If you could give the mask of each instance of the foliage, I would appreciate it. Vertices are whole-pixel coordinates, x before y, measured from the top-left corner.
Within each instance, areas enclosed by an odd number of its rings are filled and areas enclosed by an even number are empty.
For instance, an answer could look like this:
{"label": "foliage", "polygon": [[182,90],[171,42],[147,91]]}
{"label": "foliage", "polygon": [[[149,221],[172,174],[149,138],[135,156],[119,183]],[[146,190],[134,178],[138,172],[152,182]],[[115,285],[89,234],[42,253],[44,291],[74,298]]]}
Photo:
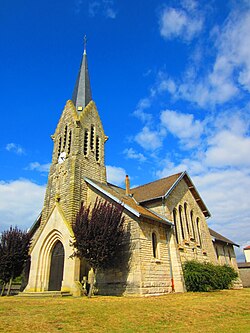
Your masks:
{"label": "foliage", "polygon": [[193,260],[185,262],[183,267],[185,283],[186,285],[187,291],[201,292],[215,290],[225,289],[229,289],[233,282],[238,276],[237,272],[231,267],[227,265],[214,265],[210,263],[201,263]]}
{"label": "foliage", "polygon": [[72,244],[76,250],[75,255],[82,258],[85,258],[91,267],[95,270],[99,268],[104,269],[112,267],[116,264],[117,254],[120,253],[124,243],[124,238],[125,234],[124,229],[124,217],[122,216],[123,208],[119,205],[114,205],[102,200],[96,200],[96,201],[92,210],[90,210],[90,205],[87,209],[82,205],[73,228],[75,238]]}
{"label": "foliage", "polygon": [[14,228],[10,227],[10,229],[3,232],[0,238],[0,278],[4,284],[8,283],[11,284],[11,281],[21,275],[25,264],[29,257],[30,238],[29,234],[21,230],[16,227]]}

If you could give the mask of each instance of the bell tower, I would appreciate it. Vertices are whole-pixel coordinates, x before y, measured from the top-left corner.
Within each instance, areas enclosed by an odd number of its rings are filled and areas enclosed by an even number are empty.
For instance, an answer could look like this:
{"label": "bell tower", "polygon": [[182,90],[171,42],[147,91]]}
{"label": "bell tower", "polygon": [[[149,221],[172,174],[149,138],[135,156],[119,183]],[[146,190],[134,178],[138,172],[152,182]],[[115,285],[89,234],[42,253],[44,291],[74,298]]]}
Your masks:
{"label": "bell tower", "polygon": [[71,224],[80,208],[82,202],[86,201],[86,196],[87,186],[84,180],[84,177],[106,183],[106,171],[104,159],[104,145],[107,139],[104,133],[103,127],[95,104],[92,97],[88,68],[87,62],[86,41],[85,37],[83,55],[73,94],[72,100],[67,101],[57,126],[55,132],[51,137],[54,143],[51,168],[50,169],[42,214],[41,226],[45,224],[55,204],[58,203],[62,209],[68,223]]}

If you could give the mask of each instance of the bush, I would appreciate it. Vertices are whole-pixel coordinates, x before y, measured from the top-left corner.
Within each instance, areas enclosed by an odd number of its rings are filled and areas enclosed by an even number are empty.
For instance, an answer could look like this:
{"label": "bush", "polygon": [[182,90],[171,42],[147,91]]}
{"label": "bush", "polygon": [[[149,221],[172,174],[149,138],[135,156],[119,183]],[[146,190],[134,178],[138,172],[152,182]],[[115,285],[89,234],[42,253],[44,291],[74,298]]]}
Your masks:
{"label": "bush", "polygon": [[210,263],[201,263],[193,260],[191,261],[187,261],[183,266],[184,277],[187,291],[200,292],[205,292],[214,290],[229,289],[234,281],[238,276],[237,272],[231,267],[227,265],[219,266],[221,265],[214,265]]}

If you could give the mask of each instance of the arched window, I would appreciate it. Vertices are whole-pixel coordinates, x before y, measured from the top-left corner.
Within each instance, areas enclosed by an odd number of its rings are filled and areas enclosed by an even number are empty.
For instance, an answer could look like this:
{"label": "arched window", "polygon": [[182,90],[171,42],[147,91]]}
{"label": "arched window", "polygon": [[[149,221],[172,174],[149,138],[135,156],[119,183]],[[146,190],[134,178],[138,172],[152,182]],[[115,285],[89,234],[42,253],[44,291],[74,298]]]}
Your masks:
{"label": "arched window", "polygon": [[202,246],[201,235],[200,225],[200,221],[198,217],[196,219],[197,228],[198,238],[198,243],[201,247]]}
{"label": "arched window", "polygon": [[61,152],[61,146],[62,140],[60,136],[59,140],[58,145],[57,160],[58,159]]}
{"label": "arched window", "polygon": [[95,129],[94,125],[91,125],[91,129],[90,140],[90,149],[93,150],[94,150],[94,145],[95,133]]}
{"label": "arched window", "polygon": [[193,216],[193,212],[191,209],[190,213],[191,227],[192,225],[193,238],[195,241],[196,236],[195,235],[195,229]]}
{"label": "arched window", "polygon": [[69,132],[68,141],[68,147],[67,152],[69,156],[71,149],[72,132],[72,131]]}
{"label": "arched window", "polygon": [[100,159],[100,139],[97,135],[96,140],[96,161],[99,161]]}
{"label": "arched window", "polygon": [[153,231],[152,236],[152,246],[153,254],[154,258],[158,258],[157,247],[157,238],[155,233]]}
{"label": "arched window", "polygon": [[89,133],[88,129],[85,129],[84,138],[84,147],[83,152],[84,150],[84,155],[87,156],[88,152],[89,137]]}
{"label": "arched window", "polygon": [[187,203],[184,203],[184,211],[186,224],[187,230],[188,235],[190,235],[189,222],[188,223],[187,208]]}
{"label": "arched window", "polygon": [[173,211],[173,217],[175,229],[176,240],[178,244],[179,242],[178,236],[177,221],[177,212],[175,208]]}
{"label": "arched window", "polygon": [[66,147],[67,137],[67,125],[66,125],[64,130],[63,143],[63,149],[64,151]]}
{"label": "arched window", "polygon": [[180,221],[181,233],[182,238],[184,241],[185,237],[183,225],[182,210],[182,206],[179,206],[179,217]]}
{"label": "arched window", "polygon": [[215,248],[217,258],[219,261],[219,255],[217,245]]}

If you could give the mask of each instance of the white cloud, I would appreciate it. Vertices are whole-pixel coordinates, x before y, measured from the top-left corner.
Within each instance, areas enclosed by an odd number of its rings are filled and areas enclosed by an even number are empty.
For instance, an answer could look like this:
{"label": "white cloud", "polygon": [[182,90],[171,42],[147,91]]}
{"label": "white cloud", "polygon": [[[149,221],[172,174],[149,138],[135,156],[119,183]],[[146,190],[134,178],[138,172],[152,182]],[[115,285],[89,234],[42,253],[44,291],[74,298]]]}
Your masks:
{"label": "white cloud", "polygon": [[[227,237],[242,246],[243,246],[249,242],[250,228],[250,218],[249,214],[250,200],[249,192],[250,184],[250,177],[249,170],[240,169],[240,170],[230,168],[221,170],[208,169],[203,166],[201,161],[194,161],[186,159],[176,165],[172,162],[168,160],[165,160],[166,165],[162,170],[158,170],[156,174],[159,178],[187,170],[206,205],[211,213],[212,217],[208,220],[208,224],[216,231]],[[238,252],[242,259],[242,250]]]}
{"label": "white cloud", "polygon": [[80,12],[83,1],[84,0],[75,0],[75,7],[74,8],[75,14],[79,14]]}
{"label": "white cloud", "polygon": [[123,168],[114,166],[107,166],[106,165],[107,175],[108,182],[112,183],[116,185],[121,186],[124,184],[126,175],[126,171]]}
{"label": "white cloud", "polygon": [[105,11],[105,14],[107,18],[115,19],[116,18],[116,14],[115,10],[111,8],[107,8]]}
{"label": "white cloud", "polygon": [[195,120],[193,114],[186,114],[178,112],[171,110],[166,110],[161,112],[161,124],[173,135],[180,139],[184,145],[190,148],[198,144],[201,135],[203,131],[203,125],[199,120]]}
{"label": "white cloud", "polygon": [[138,103],[136,109],[133,113],[134,117],[135,116],[143,122],[150,122],[152,119],[152,114],[147,113],[143,110],[150,108],[152,103],[151,100],[152,100],[152,96],[144,98],[142,98]]}
{"label": "white cloud", "polygon": [[[167,85],[164,78],[158,83],[159,87],[163,85],[168,92],[175,98],[180,98],[195,103],[204,108],[223,104],[235,98],[240,98],[244,91],[250,93],[250,5],[245,8],[241,8],[233,9],[222,26],[214,28],[209,41],[213,44],[212,52],[214,52],[214,59],[212,64],[208,63],[204,63],[204,69],[197,66],[200,62],[202,58],[201,53],[205,59],[205,53],[207,50],[199,48],[199,60],[195,57],[186,72],[179,81],[169,78],[171,85]],[[166,25],[172,25],[171,21],[177,20],[177,24],[172,27],[173,31],[169,30],[169,35],[182,34],[182,29],[184,29],[186,20],[183,13],[173,9],[170,12],[166,11]],[[172,20],[167,21],[168,15],[172,16]]]}
{"label": "white cloud", "polygon": [[206,152],[206,157],[205,162],[207,166],[214,167],[238,166],[239,167],[250,166],[250,138],[238,135],[233,133],[229,131],[221,131],[208,141],[209,146]]}
{"label": "white cloud", "polygon": [[143,162],[147,159],[146,158],[142,153],[138,153],[132,148],[127,148],[129,149],[125,149],[123,152],[127,158],[131,159],[135,159],[141,161],[139,162]]}
{"label": "white cloud", "polygon": [[242,85],[243,88],[250,92],[250,33],[249,35],[250,27],[250,6],[241,10],[237,10],[233,11],[219,35],[218,38],[218,47],[219,51],[218,56],[216,62],[218,62],[218,59],[224,58],[224,61],[228,67],[231,67],[238,80],[238,83]]}
{"label": "white cloud", "polygon": [[21,147],[21,145],[13,143],[8,143],[5,148],[6,148],[7,151],[12,152],[18,155],[22,155],[25,154],[25,150]]}
{"label": "white cloud", "polygon": [[91,17],[95,17],[98,11],[99,11],[100,5],[101,5],[99,1],[91,1],[89,4],[89,9],[88,7],[89,12],[89,16]]}
{"label": "white cloud", "polygon": [[45,173],[49,172],[50,166],[51,164],[49,163],[45,164],[41,164],[38,162],[32,162],[32,164],[31,162],[27,168],[29,170],[34,170],[40,172],[45,172]]}
{"label": "white cloud", "polygon": [[146,150],[154,150],[161,147],[162,145],[162,138],[160,133],[156,131],[152,131],[146,126],[144,127],[143,127],[142,131],[138,133],[135,137],[135,141]]}
{"label": "white cloud", "polygon": [[[90,0],[88,9],[89,15],[89,16],[93,18],[97,16],[99,14],[103,15],[106,18],[115,19],[117,14],[116,10],[114,9],[114,5],[113,0],[103,0],[101,1],[91,1]],[[78,7],[82,5],[82,1],[80,0],[80,4],[78,4]]]}
{"label": "white cloud", "polygon": [[14,226],[16,225],[23,229],[29,228],[33,223],[42,209],[45,191],[45,185],[41,186],[34,183],[28,180],[22,179],[8,182],[0,181],[0,211],[1,221],[0,230],[8,229],[10,225]]}
{"label": "white cloud", "polygon": [[190,41],[202,30],[203,22],[202,18],[198,15],[191,15],[186,11],[181,9],[169,8],[165,8],[161,14],[160,21],[160,34],[166,39],[172,39],[176,37],[179,37],[186,41]]}

